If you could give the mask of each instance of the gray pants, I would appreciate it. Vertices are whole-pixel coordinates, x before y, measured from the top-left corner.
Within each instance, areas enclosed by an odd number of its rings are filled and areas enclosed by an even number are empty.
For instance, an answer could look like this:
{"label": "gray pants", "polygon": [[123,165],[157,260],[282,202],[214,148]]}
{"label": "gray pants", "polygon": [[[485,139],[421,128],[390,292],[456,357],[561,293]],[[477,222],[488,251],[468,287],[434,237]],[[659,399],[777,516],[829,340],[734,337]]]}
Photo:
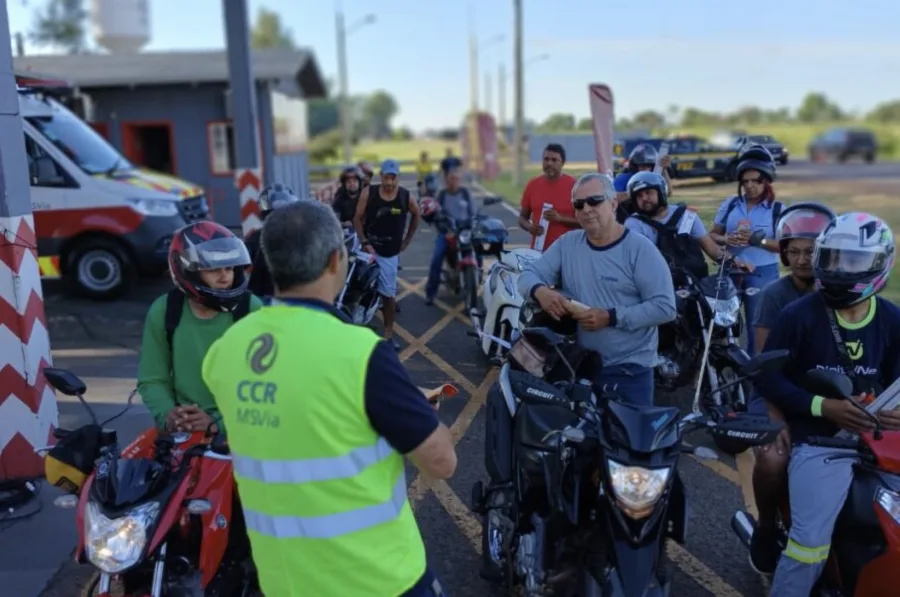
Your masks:
{"label": "gray pants", "polygon": [[836,520],[843,506],[852,482],[855,459],[843,458],[826,462],[827,457],[850,454],[849,450],[815,447],[801,444],[793,446],[788,467],[791,527],[787,546],[780,559],[771,586],[770,597],[808,597],[822,572],[829,554],[831,540]]}

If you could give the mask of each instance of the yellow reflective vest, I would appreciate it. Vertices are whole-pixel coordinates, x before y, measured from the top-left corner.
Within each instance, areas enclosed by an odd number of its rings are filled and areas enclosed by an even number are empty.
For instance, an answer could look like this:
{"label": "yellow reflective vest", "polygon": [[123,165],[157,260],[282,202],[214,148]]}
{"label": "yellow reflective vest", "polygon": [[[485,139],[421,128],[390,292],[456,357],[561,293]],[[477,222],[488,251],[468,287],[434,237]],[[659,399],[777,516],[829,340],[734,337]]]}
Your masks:
{"label": "yellow reflective vest", "polygon": [[364,395],[368,361],[379,339],[370,329],[347,324],[327,312],[312,307],[279,305],[261,309],[236,323],[209,349],[203,364],[203,376],[216,401],[226,427],[237,482],[253,554],[263,592],[270,597],[397,597],[413,586],[426,571],[424,544],[408,501],[403,458],[372,427],[365,412]]}

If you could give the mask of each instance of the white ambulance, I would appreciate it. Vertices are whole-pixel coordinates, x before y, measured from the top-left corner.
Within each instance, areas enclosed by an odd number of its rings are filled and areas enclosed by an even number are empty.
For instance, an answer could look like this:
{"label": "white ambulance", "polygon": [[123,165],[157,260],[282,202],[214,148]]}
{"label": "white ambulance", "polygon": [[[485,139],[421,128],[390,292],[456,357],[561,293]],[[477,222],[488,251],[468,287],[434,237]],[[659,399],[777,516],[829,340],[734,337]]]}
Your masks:
{"label": "white ambulance", "polygon": [[167,267],[167,252],[173,232],[187,223],[208,217],[208,208],[203,188],[173,177],[134,166],[92,128],[56,99],[68,89],[65,82],[17,72],[19,108],[22,115],[40,267],[43,278],[61,278],[71,290],[83,296],[99,299],[115,299],[125,294],[137,276],[161,274]]}

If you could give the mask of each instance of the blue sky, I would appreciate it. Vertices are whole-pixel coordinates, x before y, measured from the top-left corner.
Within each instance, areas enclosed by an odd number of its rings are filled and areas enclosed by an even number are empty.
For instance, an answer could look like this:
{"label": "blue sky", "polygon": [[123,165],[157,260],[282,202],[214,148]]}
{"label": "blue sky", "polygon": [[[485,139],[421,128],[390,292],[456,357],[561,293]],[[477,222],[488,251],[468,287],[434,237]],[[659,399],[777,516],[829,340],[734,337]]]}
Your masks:
{"label": "blue sky", "polygon": [[[797,106],[807,90],[823,91],[847,109],[865,110],[882,101],[900,98],[900,2],[889,0],[787,0],[780,2],[728,2],[724,0],[646,0],[637,3],[588,0],[525,0],[525,59],[547,53],[550,57],[526,68],[526,116],[540,121],[555,111],[588,116],[588,83],[605,82],[613,89],[617,116],[628,116],[644,109],[666,110],[672,104],[727,111],[749,103],[770,108]],[[468,35],[470,16],[465,4],[438,0],[385,0],[375,3],[358,0],[343,0],[348,24],[374,11],[378,21],[355,32],[348,41],[350,93],[386,89],[397,98],[401,110],[396,122],[416,129],[457,124],[469,103]],[[152,50],[216,48],[224,45],[220,0],[151,0]],[[281,13],[299,45],[312,48],[326,77],[336,74],[333,0],[249,0],[251,17],[261,5]],[[480,52],[480,82],[482,106],[484,101],[484,73],[489,70],[494,78],[501,62],[512,72],[512,1],[482,0],[475,12],[475,29],[482,40],[505,34],[505,41]],[[12,31],[28,29],[32,10],[20,0],[8,0]],[[512,84],[509,76],[506,115],[512,117]],[[493,94],[493,111],[497,111],[496,87]],[[41,2],[28,0],[29,7]]]}

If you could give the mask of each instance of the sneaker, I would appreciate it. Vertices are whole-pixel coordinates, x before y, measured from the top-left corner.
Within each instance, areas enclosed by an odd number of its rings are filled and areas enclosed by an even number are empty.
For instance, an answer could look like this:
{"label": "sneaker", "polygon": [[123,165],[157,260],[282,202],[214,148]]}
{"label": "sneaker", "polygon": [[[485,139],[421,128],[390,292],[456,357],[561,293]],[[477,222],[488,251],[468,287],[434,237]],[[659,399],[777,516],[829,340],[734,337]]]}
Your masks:
{"label": "sneaker", "polygon": [[750,564],[753,569],[760,574],[768,576],[774,574],[780,556],[780,552],[776,536],[757,531],[752,536],[750,550]]}

